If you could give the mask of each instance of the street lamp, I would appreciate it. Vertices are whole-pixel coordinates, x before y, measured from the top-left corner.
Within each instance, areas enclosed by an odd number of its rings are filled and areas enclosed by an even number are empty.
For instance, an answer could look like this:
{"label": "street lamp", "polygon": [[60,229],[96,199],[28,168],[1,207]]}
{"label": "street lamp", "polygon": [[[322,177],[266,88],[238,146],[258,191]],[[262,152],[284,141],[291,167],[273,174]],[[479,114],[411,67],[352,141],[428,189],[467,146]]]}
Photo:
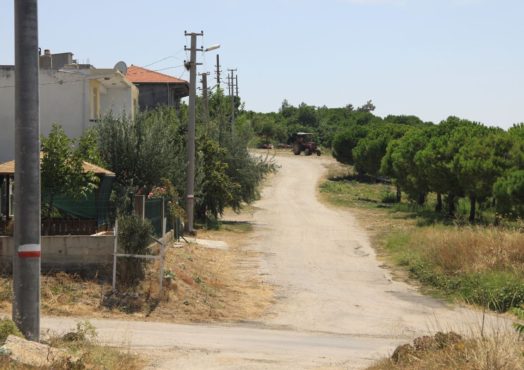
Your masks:
{"label": "street lamp", "polygon": [[206,52],[212,51],[220,48],[221,45],[220,44],[216,44],[214,45],[213,45],[209,47],[204,50]]}

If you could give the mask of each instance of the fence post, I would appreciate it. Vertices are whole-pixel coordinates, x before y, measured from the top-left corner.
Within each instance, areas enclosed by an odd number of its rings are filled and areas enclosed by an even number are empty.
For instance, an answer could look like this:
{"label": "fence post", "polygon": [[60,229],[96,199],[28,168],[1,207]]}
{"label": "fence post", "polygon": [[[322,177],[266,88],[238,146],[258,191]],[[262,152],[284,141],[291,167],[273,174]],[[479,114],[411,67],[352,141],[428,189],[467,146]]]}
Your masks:
{"label": "fence post", "polygon": [[161,217],[161,221],[162,223],[161,227],[162,229],[161,234],[162,239],[166,234],[166,230],[167,226],[166,223],[167,221],[165,215],[165,199],[166,198],[162,197],[162,202]]}
{"label": "fence post", "polygon": [[134,208],[134,212],[136,216],[143,220],[145,219],[145,202],[146,198],[145,195],[135,195]]}
{"label": "fence post", "polygon": [[118,242],[118,220],[115,221],[114,232],[114,245],[113,264],[112,285],[112,291],[115,292],[116,288],[116,270],[117,262]]}
{"label": "fence post", "polygon": [[160,299],[162,296],[163,283],[164,271],[164,262],[165,246],[163,241],[161,241],[160,252],[160,278],[159,284],[160,290],[159,288],[159,293]]}

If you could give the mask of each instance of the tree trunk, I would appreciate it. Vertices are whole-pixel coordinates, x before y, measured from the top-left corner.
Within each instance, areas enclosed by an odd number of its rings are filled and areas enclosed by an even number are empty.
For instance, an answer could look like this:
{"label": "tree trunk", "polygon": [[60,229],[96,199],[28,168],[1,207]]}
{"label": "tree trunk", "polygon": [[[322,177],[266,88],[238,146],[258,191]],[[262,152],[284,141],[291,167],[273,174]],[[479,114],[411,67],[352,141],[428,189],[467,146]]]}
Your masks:
{"label": "tree trunk", "polygon": [[442,212],[443,206],[442,200],[442,196],[441,193],[437,193],[437,203],[435,209],[436,212]]}
{"label": "tree trunk", "polygon": [[397,203],[400,203],[402,199],[402,196],[400,187],[397,183],[396,188],[396,199]]}
{"label": "tree trunk", "polygon": [[473,195],[471,195],[470,198],[470,208],[469,221],[470,223],[474,223],[476,214],[476,197]]}
{"label": "tree trunk", "polygon": [[419,206],[423,206],[425,202],[426,198],[426,193],[421,192],[418,196],[417,203]]}
{"label": "tree trunk", "polygon": [[455,204],[454,199],[455,201],[455,196],[452,194],[448,194],[447,204],[448,206],[448,216],[450,217],[454,217],[455,211]]}

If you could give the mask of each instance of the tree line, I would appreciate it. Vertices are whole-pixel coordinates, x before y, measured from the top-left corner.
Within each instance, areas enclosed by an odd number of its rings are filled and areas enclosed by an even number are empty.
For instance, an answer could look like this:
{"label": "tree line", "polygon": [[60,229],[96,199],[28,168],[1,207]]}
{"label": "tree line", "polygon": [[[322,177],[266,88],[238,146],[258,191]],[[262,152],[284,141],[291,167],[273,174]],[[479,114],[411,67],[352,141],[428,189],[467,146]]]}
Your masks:
{"label": "tree line", "polygon": [[454,117],[450,117],[438,124],[426,122],[413,115],[390,115],[383,118],[373,114],[375,107],[371,100],[358,108],[350,104],[340,108],[316,107],[303,103],[295,107],[284,100],[278,112],[267,113],[245,112],[241,118],[250,124],[258,143],[284,143],[289,141],[293,133],[300,131],[313,132],[318,143],[332,150],[334,157],[339,161],[353,166],[359,175],[391,181],[397,186],[397,201],[405,192],[410,200],[421,205],[425,204],[431,192],[436,196],[436,212],[443,212],[452,217],[456,214],[458,201],[463,198],[469,201],[469,219],[473,222],[478,218],[478,208],[495,210],[498,215],[511,218],[524,217],[524,124],[516,124],[509,131]]}
{"label": "tree line", "polygon": [[436,193],[436,212],[446,212],[449,217],[455,216],[458,199],[465,198],[469,200],[469,222],[476,221],[478,207],[494,209],[499,215],[512,218],[524,216],[524,125],[519,124],[506,131],[500,128],[488,127],[482,124],[454,117],[450,117],[437,125],[429,123],[417,123],[393,122],[386,120],[366,125],[350,125],[337,133],[333,140],[333,154],[338,161],[354,166],[359,175],[368,175],[376,178],[382,176],[390,179],[397,185],[397,198],[399,202],[402,192],[406,193],[410,200],[423,206],[429,193]]}

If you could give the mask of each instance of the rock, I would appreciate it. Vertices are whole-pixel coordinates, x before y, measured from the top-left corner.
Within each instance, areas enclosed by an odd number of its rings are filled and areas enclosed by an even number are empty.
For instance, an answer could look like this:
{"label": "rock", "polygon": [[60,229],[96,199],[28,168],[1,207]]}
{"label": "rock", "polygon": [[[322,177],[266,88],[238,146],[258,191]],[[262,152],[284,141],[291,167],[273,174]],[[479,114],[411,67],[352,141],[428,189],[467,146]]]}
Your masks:
{"label": "rock", "polygon": [[61,349],[53,348],[47,345],[26,340],[17,336],[9,335],[1,351],[7,351],[12,360],[26,365],[37,367],[43,367],[50,366],[58,362],[69,362],[71,359],[67,352]]}
{"label": "rock", "polygon": [[437,342],[434,337],[430,336],[422,336],[422,337],[415,338],[413,343],[416,350],[417,351],[428,351],[435,350],[439,348],[439,346]]}
{"label": "rock", "polygon": [[410,344],[405,344],[397,347],[393,353],[391,357],[391,358],[394,363],[402,363],[409,362],[414,355],[415,353],[415,348]]}
{"label": "rock", "polygon": [[463,340],[462,336],[454,332],[443,333],[438,331],[435,335],[435,340],[440,348],[442,349],[459,343],[463,341]]}

